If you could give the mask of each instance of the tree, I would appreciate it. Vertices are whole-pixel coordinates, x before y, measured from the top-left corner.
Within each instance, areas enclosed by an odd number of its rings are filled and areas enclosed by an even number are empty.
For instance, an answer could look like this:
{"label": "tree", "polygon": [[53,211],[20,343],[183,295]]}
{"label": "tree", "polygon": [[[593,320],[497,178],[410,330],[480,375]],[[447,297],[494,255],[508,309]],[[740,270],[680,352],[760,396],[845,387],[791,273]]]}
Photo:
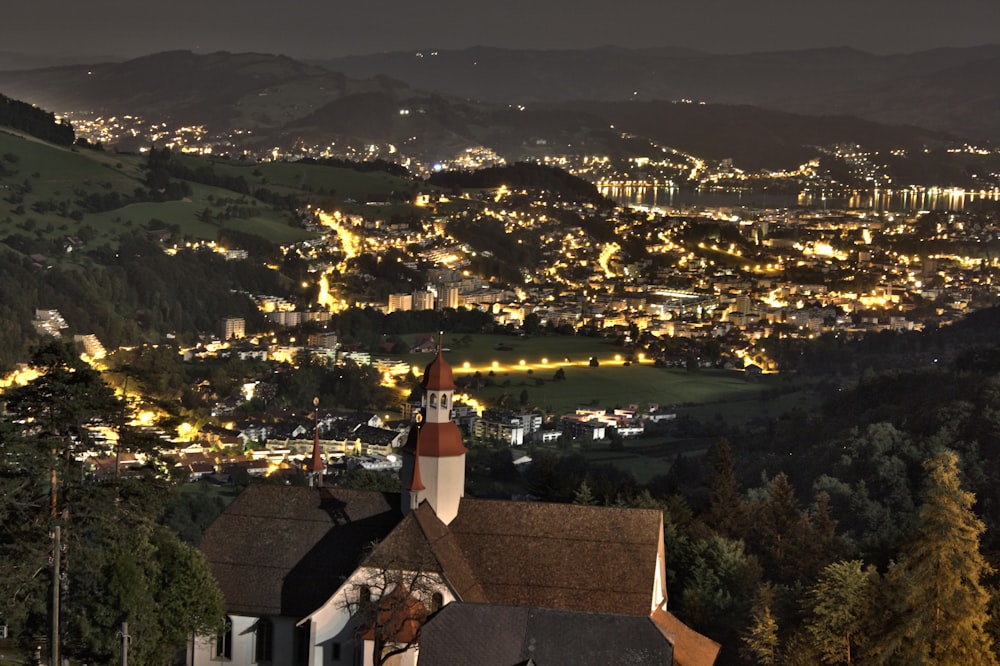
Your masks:
{"label": "tree", "polygon": [[593,494],[592,489],[585,478],[580,484],[573,497],[573,504],[584,505],[596,505],[597,501]]}
{"label": "tree", "polygon": [[424,549],[402,549],[401,545],[390,540],[376,545],[364,560],[346,602],[346,607],[352,616],[360,621],[359,633],[367,651],[369,642],[372,650],[371,663],[378,666],[389,663],[392,657],[405,653],[417,645],[423,624],[428,616],[443,604],[443,586],[432,555]]}
{"label": "tree", "polygon": [[[0,604],[17,641],[23,645],[47,632],[51,580],[47,559],[52,547],[49,534],[54,526],[62,527],[60,597],[62,656],[91,663],[116,663],[120,642],[114,636],[126,620],[135,639],[135,662],[156,666],[170,664],[190,633],[210,631],[223,613],[222,598],[201,555],[160,524],[170,484],[151,469],[143,478],[96,479],[89,476],[78,458],[94,448],[84,427],[91,419],[113,424],[122,412],[100,375],[78,360],[72,348],[57,342],[44,345],[31,359],[41,375],[26,386],[5,392],[9,412],[0,421],[0,559],[5,565],[0,581]],[[131,448],[145,448],[146,442],[131,437],[126,444]]]}
{"label": "tree", "polygon": [[992,640],[985,628],[989,621],[989,593],[980,581],[993,570],[979,552],[979,538],[985,528],[973,512],[974,495],[960,488],[957,454],[946,450],[924,464],[928,473],[925,499],[918,512],[918,520],[913,537],[887,575],[887,600],[891,613],[888,628],[875,647],[879,663],[935,664],[946,663],[995,666],[998,662],[992,651]]}
{"label": "tree", "polygon": [[779,655],[778,625],[773,616],[771,609],[774,604],[774,593],[771,587],[765,583],[761,588],[751,610],[751,617],[749,625],[741,638],[743,643],[743,649],[755,662],[764,666],[771,666],[777,662]]}
{"label": "tree", "polygon": [[[724,645],[738,645],[740,641],[739,633],[751,611],[761,578],[761,568],[756,558],[746,553],[742,541],[713,536],[708,539],[691,542],[668,560],[677,571],[671,599],[678,602],[676,613],[692,626],[696,627]],[[673,515],[679,515],[676,506]]]}
{"label": "tree", "polygon": [[754,529],[753,533],[755,549],[760,555],[766,571],[779,582],[791,582],[800,577],[797,555],[799,548],[808,537],[808,520],[804,515],[795,496],[795,492],[786,474],[781,472],[771,481],[766,498],[755,503],[752,508]]}
{"label": "tree", "polygon": [[708,483],[710,504],[706,522],[723,536],[730,538],[737,538],[745,533],[747,521],[747,507],[741,495],[734,471],[734,461],[729,441],[723,437],[710,452],[711,471]]}
{"label": "tree", "polygon": [[50,456],[45,442],[36,437],[25,435],[5,421],[0,421],[0,533],[0,560],[3,564],[3,573],[0,577],[0,606],[12,637],[17,638],[35,633],[41,635],[46,633],[45,624],[34,621],[46,614],[49,578],[45,573],[49,568],[47,560],[51,552],[51,542],[48,537],[50,516],[49,479],[46,471],[50,465]]}
{"label": "tree", "polygon": [[835,562],[825,567],[816,583],[808,590],[807,597],[809,616],[806,622],[806,630],[812,639],[811,643],[818,651],[824,664],[852,664],[859,646],[864,644],[864,632],[866,620],[873,615],[878,577],[873,569],[863,569],[861,560]]}
{"label": "tree", "polygon": [[68,638],[65,651],[84,662],[111,663],[116,661],[120,642],[114,637],[123,622],[128,622],[133,641],[130,655],[135,663],[168,666],[191,633],[215,633],[225,612],[222,596],[201,553],[183,542],[165,527],[156,523],[164,497],[155,479],[145,478],[93,484],[80,502],[68,533],[69,575],[69,595],[64,603]]}
{"label": "tree", "polygon": [[533,312],[526,315],[523,322],[522,328],[525,333],[529,335],[534,335],[540,330],[541,317],[537,313]]}

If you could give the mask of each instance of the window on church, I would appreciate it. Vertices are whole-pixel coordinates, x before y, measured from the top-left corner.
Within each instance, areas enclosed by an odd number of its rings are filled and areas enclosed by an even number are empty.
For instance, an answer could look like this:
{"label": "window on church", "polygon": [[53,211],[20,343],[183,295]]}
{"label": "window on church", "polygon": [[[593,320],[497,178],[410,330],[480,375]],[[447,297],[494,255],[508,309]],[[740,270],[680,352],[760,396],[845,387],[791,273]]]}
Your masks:
{"label": "window on church", "polygon": [[294,638],[293,653],[294,662],[296,666],[303,666],[308,664],[310,648],[310,627],[308,624],[296,627]]}
{"label": "window on church", "polygon": [[431,393],[429,397],[429,405],[432,409],[437,407],[437,394],[435,393]]}
{"label": "window on church", "polygon": [[447,408],[447,404],[448,400],[447,395],[443,394],[442,395],[440,401],[440,405],[442,409],[443,409]]}
{"label": "window on church", "polygon": [[224,621],[223,629],[217,634],[215,642],[215,654],[216,658],[228,660],[232,658],[232,620],[228,615]]}
{"label": "window on church", "polygon": [[273,658],[273,632],[274,634],[273,622],[267,618],[261,618],[256,622],[255,633],[254,656],[255,663],[270,663]]}

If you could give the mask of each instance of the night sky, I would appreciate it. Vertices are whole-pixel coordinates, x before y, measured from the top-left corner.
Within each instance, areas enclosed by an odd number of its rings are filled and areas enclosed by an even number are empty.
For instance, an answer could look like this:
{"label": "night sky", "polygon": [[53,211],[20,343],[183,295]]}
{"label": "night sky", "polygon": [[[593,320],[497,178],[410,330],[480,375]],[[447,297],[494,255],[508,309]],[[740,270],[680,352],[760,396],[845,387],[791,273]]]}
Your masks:
{"label": "night sky", "polygon": [[478,45],[518,48],[559,49],[614,45],[631,47],[678,46],[719,53],[779,50],[833,46],[851,46],[876,53],[907,52],[937,47],[1000,43],[1000,3],[996,0],[649,0],[421,0],[285,0],[170,0],[35,0],[4,3],[0,11],[0,51],[58,56],[100,55],[130,57],[171,49],[249,51],[281,53],[302,59],[399,50],[461,48]]}

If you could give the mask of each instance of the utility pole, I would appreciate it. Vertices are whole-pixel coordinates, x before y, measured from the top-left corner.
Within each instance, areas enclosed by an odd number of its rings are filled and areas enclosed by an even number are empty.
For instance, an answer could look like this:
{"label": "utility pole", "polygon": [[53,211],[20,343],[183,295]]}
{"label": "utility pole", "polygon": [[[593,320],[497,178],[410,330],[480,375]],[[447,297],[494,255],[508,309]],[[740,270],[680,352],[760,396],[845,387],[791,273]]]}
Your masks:
{"label": "utility pole", "polygon": [[128,654],[131,638],[128,632],[128,622],[123,620],[121,627],[121,666],[128,666]]}
{"label": "utility pole", "polygon": [[50,666],[61,666],[60,655],[60,599],[61,577],[61,526],[56,525],[53,531],[53,567],[52,590],[52,611],[51,616],[52,622],[49,654],[50,658]]}

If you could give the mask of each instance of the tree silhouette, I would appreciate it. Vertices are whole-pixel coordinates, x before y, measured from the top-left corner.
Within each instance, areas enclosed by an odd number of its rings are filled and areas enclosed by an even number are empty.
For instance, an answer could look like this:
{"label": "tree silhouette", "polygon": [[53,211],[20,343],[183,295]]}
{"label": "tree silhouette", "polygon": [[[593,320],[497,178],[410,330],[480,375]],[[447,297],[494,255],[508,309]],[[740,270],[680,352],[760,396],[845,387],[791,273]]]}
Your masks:
{"label": "tree silhouette", "polygon": [[745,534],[747,519],[747,507],[741,495],[739,485],[734,472],[735,465],[729,440],[722,438],[713,449],[710,454],[711,471],[708,484],[710,505],[705,521],[723,536],[730,538],[739,538]]}
{"label": "tree silhouette", "polygon": [[960,488],[957,454],[946,450],[926,463],[928,473],[926,498],[919,511],[918,521],[912,540],[904,549],[897,564],[891,567],[887,575],[887,599],[891,612],[888,628],[876,647],[879,663],[993,665],[998,663],[992,651],[992,640],[985,628],[990,619],[988,608],[989,594],[981,582],[992,570],[979,551],[979,539],[985,528],[973,512],[974,495]]}

